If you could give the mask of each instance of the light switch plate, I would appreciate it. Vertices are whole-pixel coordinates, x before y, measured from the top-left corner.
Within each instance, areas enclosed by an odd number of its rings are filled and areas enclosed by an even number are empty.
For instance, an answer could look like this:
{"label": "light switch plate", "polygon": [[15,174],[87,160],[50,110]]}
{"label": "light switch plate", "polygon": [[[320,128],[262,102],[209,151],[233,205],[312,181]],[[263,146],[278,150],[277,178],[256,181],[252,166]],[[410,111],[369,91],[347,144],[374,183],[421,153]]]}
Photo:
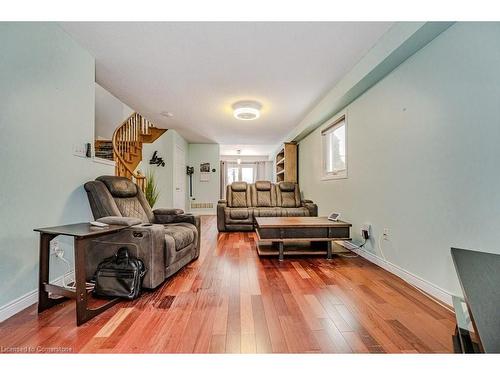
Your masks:
{"label": "light switch plate", "polygon": [[73,146],[73,155],[75,156],[82,157],[86,157],[85,143],[75,143]]}

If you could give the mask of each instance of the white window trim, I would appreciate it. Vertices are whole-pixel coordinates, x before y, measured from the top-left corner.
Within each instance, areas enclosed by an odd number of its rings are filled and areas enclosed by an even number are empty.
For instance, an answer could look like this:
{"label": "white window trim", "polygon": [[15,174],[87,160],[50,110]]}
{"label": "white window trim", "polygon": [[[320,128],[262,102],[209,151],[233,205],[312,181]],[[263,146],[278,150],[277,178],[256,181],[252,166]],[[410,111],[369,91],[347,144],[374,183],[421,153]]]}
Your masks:
{"label": "white window trim", "polygon": [[[346,112],[342,112],[333,117],[325,123],[325,125],[320,129],[321,145],[321,180],[324,181],[328,180],[347,179],[348,177],[348,165],[349,161],[348,152],[348,125],[347,114]],[[324,140],[324,136],[321,132],[337,122],[340,122],[342,119],[345,126],[345,152],[346,156],[345,169],[341,171],[337,172],[333,172],[325,173],[325,153],[324,146],[325,148]],[[332,129],[333,132],[337,126],[334,126]]]}

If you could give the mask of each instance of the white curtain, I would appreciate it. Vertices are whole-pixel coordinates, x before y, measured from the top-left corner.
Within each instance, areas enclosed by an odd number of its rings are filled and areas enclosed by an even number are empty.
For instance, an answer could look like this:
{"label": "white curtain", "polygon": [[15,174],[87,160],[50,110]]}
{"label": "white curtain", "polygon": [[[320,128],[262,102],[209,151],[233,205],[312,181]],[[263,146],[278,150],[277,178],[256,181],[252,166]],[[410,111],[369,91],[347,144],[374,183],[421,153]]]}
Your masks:
{"label": "white curtain", "polygon": [[255,168],[255,181],[258,181],[267,180],[266,173],[266,162],[262,161],[260,161],[255,163],[256,167]]}
{"label": "white curtain", "polygon": [[225,199],[225,195],[227,182],[226,163],[225,161],[221,161],[220,164],[220,199]]}

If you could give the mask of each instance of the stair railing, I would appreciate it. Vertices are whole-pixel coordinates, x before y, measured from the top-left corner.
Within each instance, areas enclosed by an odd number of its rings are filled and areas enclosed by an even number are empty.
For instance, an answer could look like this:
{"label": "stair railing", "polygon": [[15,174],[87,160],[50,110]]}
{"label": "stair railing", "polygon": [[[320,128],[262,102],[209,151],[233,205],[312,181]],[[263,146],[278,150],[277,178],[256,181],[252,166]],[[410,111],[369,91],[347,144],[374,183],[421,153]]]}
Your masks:
{"label": "stair railing", "polygon": [[142,152],[141,136],[149,135],[153,124],[138,113],[136,111],[130,116],[114,131],[112,139],[113,149],[115,161],[115,175],[128,178],[137,184],[143,192],[145,189],[145,176],[135,169],[137,166],[132,163],[131,153]]}

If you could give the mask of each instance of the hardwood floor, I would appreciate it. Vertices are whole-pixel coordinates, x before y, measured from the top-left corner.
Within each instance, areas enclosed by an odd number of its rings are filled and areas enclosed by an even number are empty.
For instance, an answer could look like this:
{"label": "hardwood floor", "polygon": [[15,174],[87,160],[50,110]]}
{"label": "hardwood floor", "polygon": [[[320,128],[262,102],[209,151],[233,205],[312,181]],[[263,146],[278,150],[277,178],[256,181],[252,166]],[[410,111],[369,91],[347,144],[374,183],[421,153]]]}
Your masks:
{"label": "hardwood floor", "polygon": [[147,353],[154,352],[177,353],[352,353],[415,353],[452,352],[451,336],[454,329],[453,314],[393,275],[361,258],[347,258],[335,257],[331,262],[323,258],[294,258],[279,262],[274,258],[258,258],[254,233],[217,233],[215,217],[202,217],[202,250],[199,260],[191,264],[154,291],[145,293],[138,300],[120,303],[82,326],[76,328],[74,302],[69,301],[37,315],[35,305],[0,324],[0,346],[4,348],[15,347],[38,347],[41,351],[60,348],[64,351],[94,353]]}

